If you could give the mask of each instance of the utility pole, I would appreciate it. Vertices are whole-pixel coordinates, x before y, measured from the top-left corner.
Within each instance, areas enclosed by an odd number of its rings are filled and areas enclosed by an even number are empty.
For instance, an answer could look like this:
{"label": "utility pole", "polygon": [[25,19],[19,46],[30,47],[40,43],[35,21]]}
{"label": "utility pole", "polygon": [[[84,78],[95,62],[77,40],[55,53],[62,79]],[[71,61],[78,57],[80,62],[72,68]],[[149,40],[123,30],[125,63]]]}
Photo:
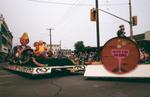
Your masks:
{"label": "utility pole", "polygon": [[95,3],[96,7],[96,25],[97,37],[97,47],[98,53],[100,56],[100,42],[99,29],[99,11],[98,4],[98,0],[95,0],[96,5]]}
{"label": "utility pole", "polygon": [[49,30],[50,40],[50,52],[52,49],[52,40],[51,35],[51,31],[55,29],[50,28],[46,30]]}
{"label": "utility pole", "polygon": [[60,52],[61,50],[61,46],[62,44],[60,39],[60,41]]}
{"label": "utility pole", "polygon": [[131,0],[129,0],[129,13],[130,17],[129,15],[130,20],[129,18],[130,22],[129,25],[130,23],[130,37],[132,41],[133,39],[133,32],[132,19],[132,9]]}

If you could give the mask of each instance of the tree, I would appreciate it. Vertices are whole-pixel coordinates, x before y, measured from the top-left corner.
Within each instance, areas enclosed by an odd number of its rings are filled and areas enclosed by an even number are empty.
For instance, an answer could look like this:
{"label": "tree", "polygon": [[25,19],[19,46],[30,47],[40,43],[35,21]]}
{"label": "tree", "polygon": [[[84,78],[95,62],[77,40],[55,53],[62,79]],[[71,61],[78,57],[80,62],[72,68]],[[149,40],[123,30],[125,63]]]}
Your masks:
{"label": "tree", "polygon": [[77,53],[82,52],[84,52],[85,48],[83,41],[78,41],[74,44],[75,50]]}

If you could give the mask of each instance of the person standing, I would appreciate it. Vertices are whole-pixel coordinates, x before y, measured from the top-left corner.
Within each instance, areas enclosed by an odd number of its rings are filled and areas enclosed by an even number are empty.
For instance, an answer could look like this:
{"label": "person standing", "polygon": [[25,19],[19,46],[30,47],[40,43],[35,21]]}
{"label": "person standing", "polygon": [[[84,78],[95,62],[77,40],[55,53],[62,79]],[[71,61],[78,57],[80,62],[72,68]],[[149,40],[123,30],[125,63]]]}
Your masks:
{"label": "person standing", "polygon": [[119,28],[119,30],[117,32],[117,36],[120,37],[126,37],[125,34],[126,34],[124,25],[120,25]]}

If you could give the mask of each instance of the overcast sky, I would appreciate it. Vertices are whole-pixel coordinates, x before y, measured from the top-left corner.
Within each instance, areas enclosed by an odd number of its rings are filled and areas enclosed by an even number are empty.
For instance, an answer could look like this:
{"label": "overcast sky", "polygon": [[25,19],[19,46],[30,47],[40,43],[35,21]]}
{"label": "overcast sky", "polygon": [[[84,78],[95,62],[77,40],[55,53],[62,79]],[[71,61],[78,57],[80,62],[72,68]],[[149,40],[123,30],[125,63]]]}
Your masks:
{"label": "overcast sky", "polygon": [[[74,43],[78,41],[84,41],[85,46],[95,46],[97,45],[96,40],[96,27],[95,22],[91,22],[90,19],[90,9],[94,7],[95,1],[96,0],[35,0],[38,1],[45,1],[43,2],[36,2],[33,0],[0,0],[0,13],[2,13],[5,18],[6,21],[10,30],[13,34],[14,38],[14,42],[13,40],[14,45],[19,44],[19,39],[21,35],[25,32],[29,32],[30,42],[31,47],[36,40],[42,40],[48,43],[49,43],[49,33],[47,29],[48,28],[52,28],[52,38],[52,42],[56,44],[59,44],[60,40],[62,41],[62,48],[68,48],[74,49]],[[149,13],[150,5],[150,0],[131,0],[132,2],[132,11],[133,16],[138,16],[138,26],[133,27],[134,35],[136,34],[143,33],[146,31],[150,30],[150,11]],[[119,24],[124,24],[126,28],[126,35],[130,35],[129,32],[129,24],[123,21],[109,15],[100,11],[100,42],[102,46],[107,40],[108,40],[116,36],[116,30],[117,32]],[[121,17],[128,20],[129,18],[129,11],[128,4],[129,0],[99,0],[99,8],[105,10]]]}

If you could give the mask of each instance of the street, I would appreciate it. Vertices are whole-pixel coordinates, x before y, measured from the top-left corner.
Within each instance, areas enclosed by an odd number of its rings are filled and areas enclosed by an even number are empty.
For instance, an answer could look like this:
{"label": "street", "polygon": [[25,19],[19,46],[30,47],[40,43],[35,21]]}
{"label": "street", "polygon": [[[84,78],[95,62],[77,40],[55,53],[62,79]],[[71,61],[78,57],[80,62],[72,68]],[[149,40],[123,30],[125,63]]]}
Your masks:
{"label": "street", "polygon": [[148,9],[150,9],[150,0],[0,0],[0,97],[150,97],[150,24],[149,20],[150,14]]}
{"label": "street", "polygon": [[150,95],[150,80],[148,79],[140,80],[142,79],[118,79],[120,80],[105,78],[89,79],[85,79],[82,74],[79,73],[75,74],[69,74],[60,72],[56,72],[50,75],[44,76],[40,76],[40,78],[37,77],[33,79],[33,78],[26,77],[21,74],[20,74],[6,70],[0,68],[0,97],[149,97]]}

